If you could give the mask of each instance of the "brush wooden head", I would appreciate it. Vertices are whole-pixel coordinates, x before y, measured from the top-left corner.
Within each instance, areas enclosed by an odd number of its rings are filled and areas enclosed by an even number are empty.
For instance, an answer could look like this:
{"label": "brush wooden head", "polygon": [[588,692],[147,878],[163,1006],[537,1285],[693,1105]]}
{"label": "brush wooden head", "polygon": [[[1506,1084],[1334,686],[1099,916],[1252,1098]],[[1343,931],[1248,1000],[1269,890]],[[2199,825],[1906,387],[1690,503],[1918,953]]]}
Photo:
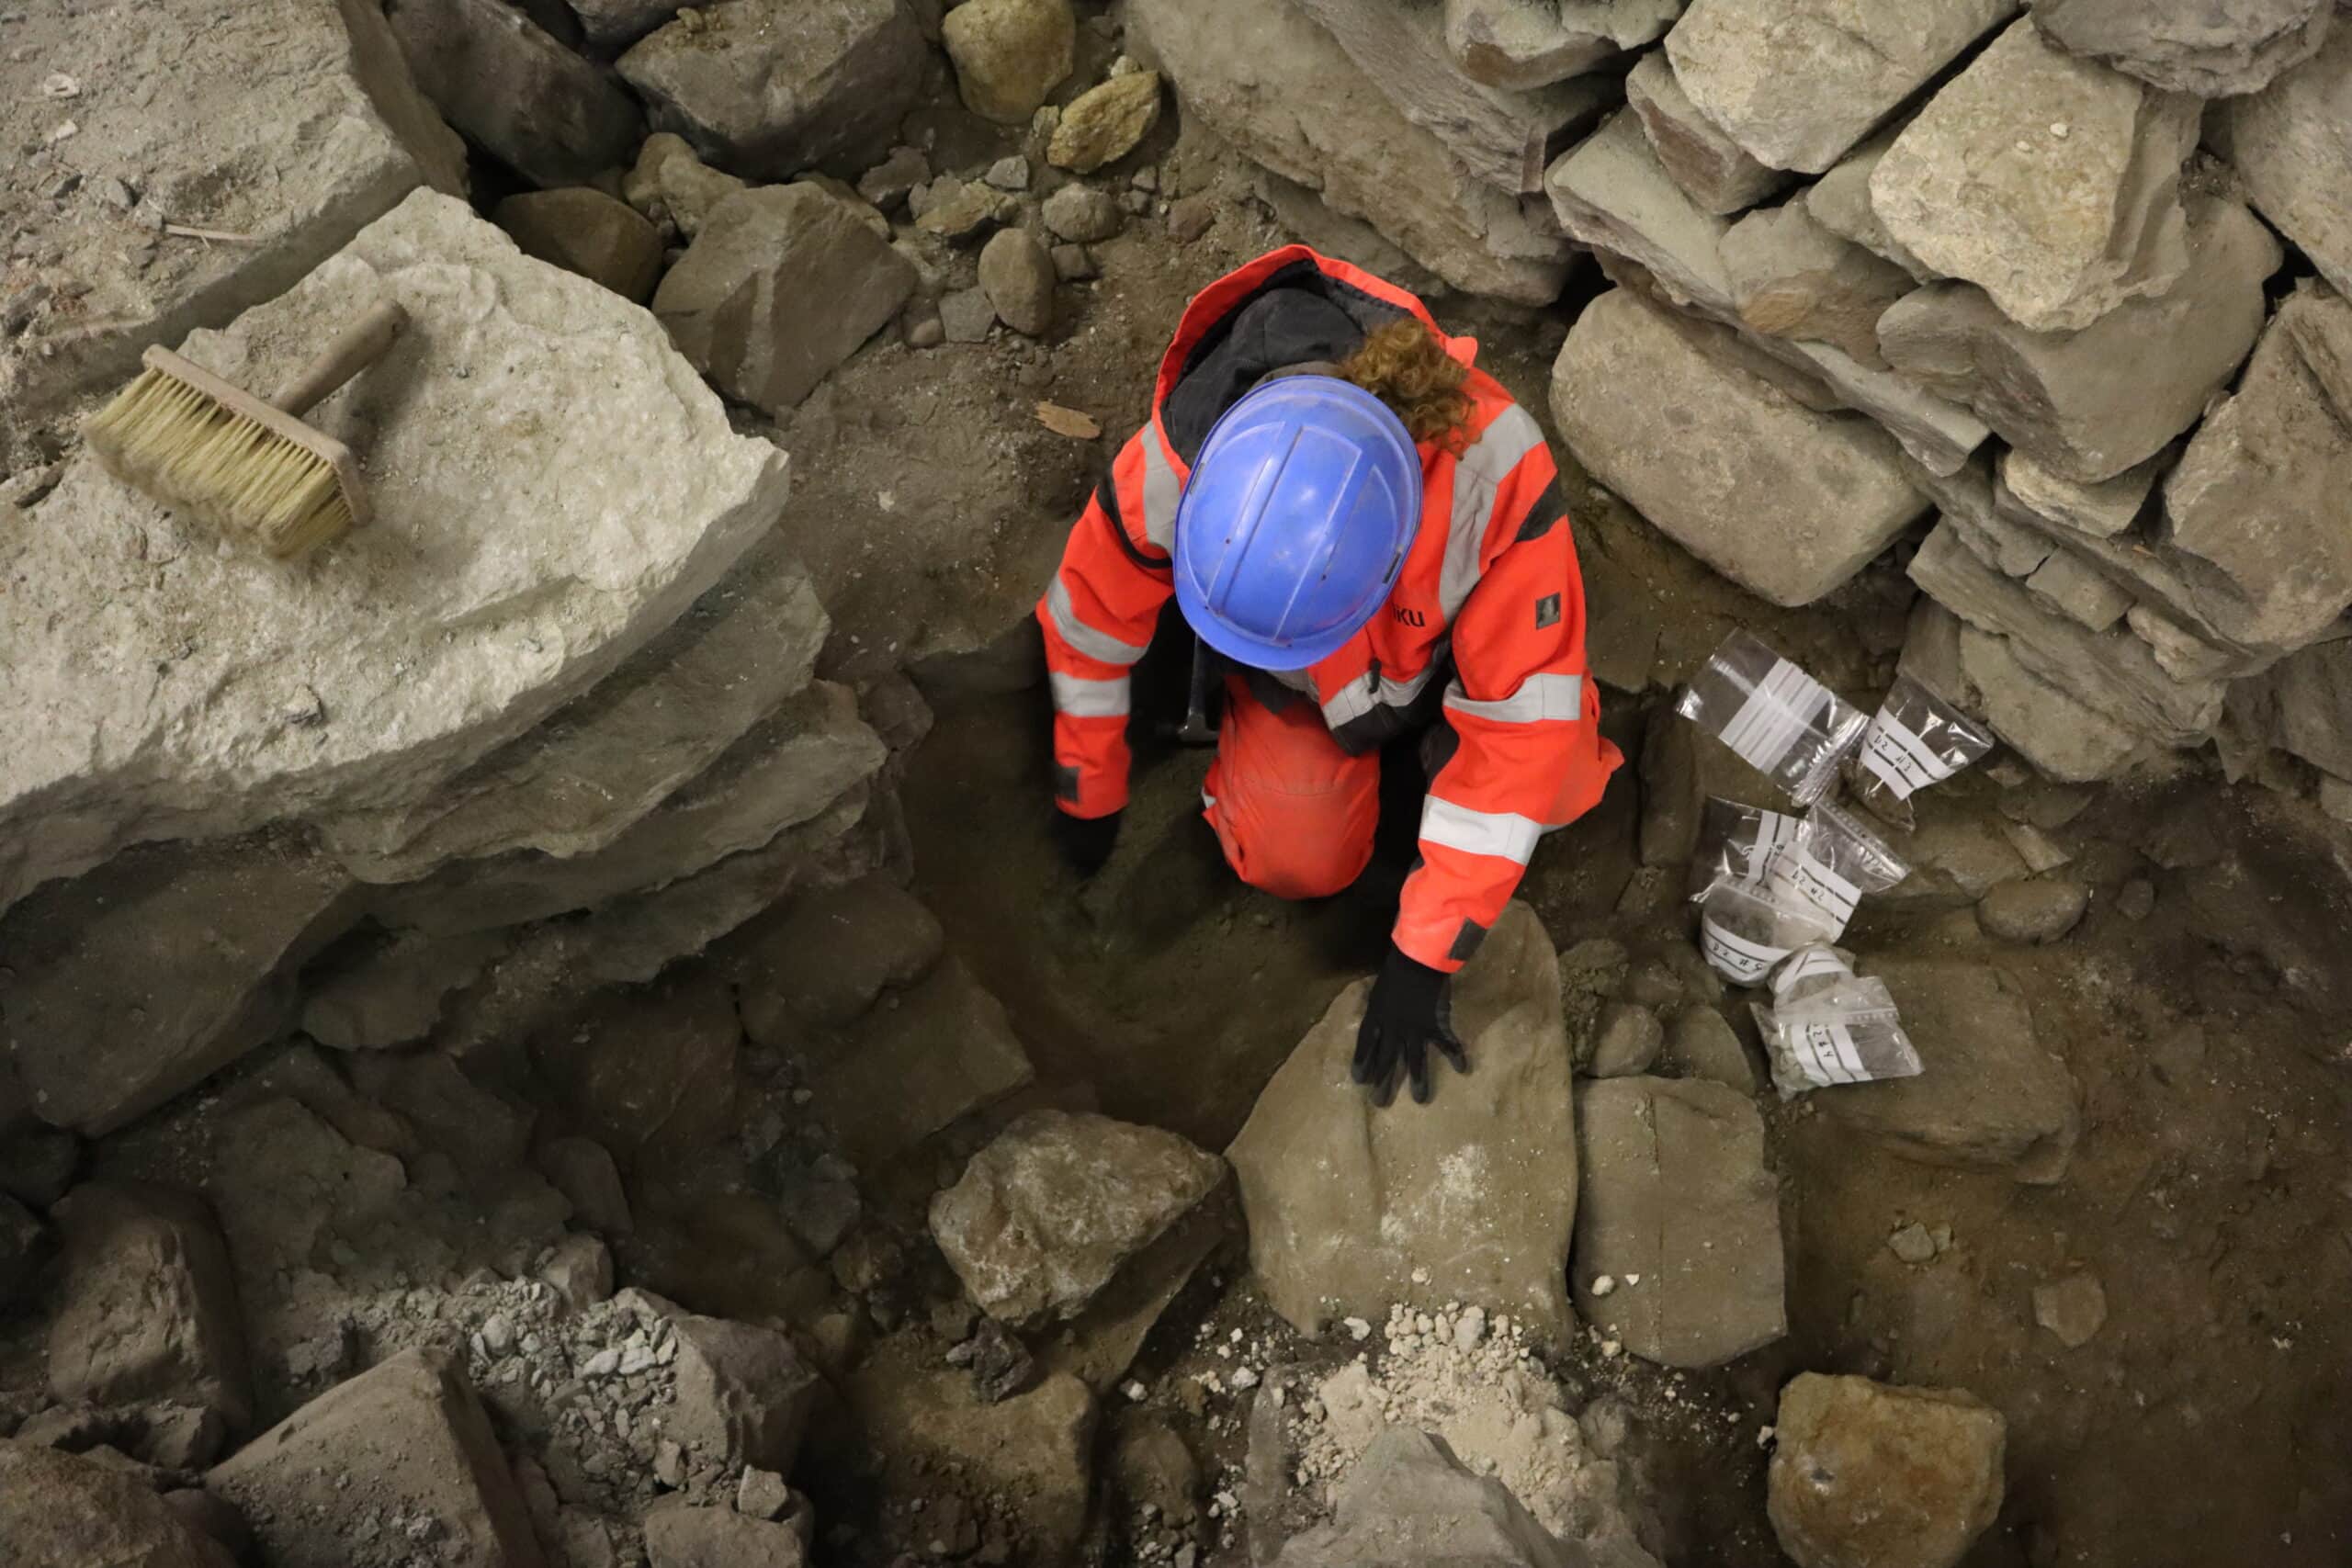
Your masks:
{"label": "brush wooden head", "polygon": [[145,351],[145,370],[85,425],[85,436],[107,470],[166,504],[192,513],[232,538],[250,539],[277,558],[295,557],[368,520],[357,468],[346,446],[177,355],[158,347]]}

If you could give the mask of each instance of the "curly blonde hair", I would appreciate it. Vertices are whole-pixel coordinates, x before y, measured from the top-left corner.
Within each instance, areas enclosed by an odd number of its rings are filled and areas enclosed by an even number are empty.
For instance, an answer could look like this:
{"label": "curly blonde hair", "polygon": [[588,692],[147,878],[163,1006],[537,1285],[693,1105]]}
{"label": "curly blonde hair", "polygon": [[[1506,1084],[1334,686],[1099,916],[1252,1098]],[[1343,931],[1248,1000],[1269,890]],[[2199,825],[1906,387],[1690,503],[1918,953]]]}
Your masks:
{"label": "curly blonde hair", "polygon": [[1397,414],[1416,442],[1431,442],[1458,453],[1465,442],[1472,412],[1471,399],[1463,389],[1468,369],[1449,355],[1438,336],[1421,322],[1408,315],[1376,329],[1338,367],[1339,376],[1375,396]]}

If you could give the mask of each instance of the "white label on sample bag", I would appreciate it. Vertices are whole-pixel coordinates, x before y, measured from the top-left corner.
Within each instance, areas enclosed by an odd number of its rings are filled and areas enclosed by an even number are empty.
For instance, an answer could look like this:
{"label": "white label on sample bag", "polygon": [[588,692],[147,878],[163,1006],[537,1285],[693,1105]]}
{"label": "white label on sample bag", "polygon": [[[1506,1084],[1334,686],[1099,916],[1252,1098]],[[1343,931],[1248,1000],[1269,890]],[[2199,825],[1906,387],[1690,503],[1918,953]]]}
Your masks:
{"label": "white label on sample bag", "polygon": [[1781,855],[1772,863],[1770,881],[1774,891],[1786,898],[1799,901],[1817,911],[1831,926],[1826,935],[1833,938],[1843,932],[1861,897],[1860,888],[1816,858],[1808,848],[1800,848],[1792,853]]}
{"label": "white label on sample bag", "polygon": [[1790,661],[1778,659],[1722,731],[1721,739],[1741,758],[1766,773],[1773,773],[1812,725],[1813,718],[1829,704],[1828,690]]}
{"label": "white label on sample bag", "polygon": [[1790,950],[1755,942],[1724,931],[1713,917],[1702,916],[1702,953],[1717,971],[1739,985],[1751,986],[1758,982]]}
{"label": "white label on sample bag", "polygon": [[1747,855],[1743,880],[1758,883],[1763,881],[1776,855],[1801,837],[1804,828],[1803,818],[1759,808],[1757,813],[1757,833],[1753,843],[1739,847]]}
{"label": "white label on sample bag", "polygon": [[1870,1081],[1850,1030],[1844,1023],[1815,1022],[1801,1025],[1792,1032],[1792,1045],[1797,1063],[1815,1082],[1826,1086]]}
{"label": "white label on sample bag", "polygon": [[1922,739],[1882,708],[1874,715],[1861,746],[1861,764],[1899,799],[1905,799],[1921,787],[1951,776],[1958,767],[1932,750]]}

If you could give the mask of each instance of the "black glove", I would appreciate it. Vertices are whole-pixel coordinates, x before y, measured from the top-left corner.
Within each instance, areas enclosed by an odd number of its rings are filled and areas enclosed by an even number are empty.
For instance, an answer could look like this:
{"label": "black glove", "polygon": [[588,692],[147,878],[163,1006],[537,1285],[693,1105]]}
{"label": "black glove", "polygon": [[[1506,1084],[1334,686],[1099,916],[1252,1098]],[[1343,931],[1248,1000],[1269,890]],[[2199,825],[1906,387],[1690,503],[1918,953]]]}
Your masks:
{"label": "black glove", "polygon": [[1112,854],[1117,840],[1121,813],[1115,811],[1099,818],[1081,818],[1056,809],[1052,825],[1053,840],[1062,859],[1082,878],[1089,878],[1101,870]]}
{"label": "black glove", "polygon": [[1360,1030],[1351,1074],[1356,1083],[1367,1088],[1376,1107],[1391,1104],[1400,1075],[1409,1080],[1414,1101],[1428,1104],[1433,1094],[1428,1051],[1433,1044],[1460,1074],[1471,1068],[1464,1046],[1452,1031],[1447,995],[1448,975],[1417,962],[1392,945],[1374,982]]}

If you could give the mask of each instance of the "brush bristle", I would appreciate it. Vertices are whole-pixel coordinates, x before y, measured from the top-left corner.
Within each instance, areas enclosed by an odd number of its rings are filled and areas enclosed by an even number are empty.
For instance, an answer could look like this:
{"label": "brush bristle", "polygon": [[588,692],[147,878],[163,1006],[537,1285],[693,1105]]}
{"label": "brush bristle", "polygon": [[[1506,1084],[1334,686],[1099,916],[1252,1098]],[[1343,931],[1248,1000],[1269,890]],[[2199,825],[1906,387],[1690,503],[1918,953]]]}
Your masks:
{"label": "brush bristle", "polygon": [[275,557],[294,556],[335,536],[352,525],[353,513],[332,463],[254,420],[224,409],[215,399],[162,370],[149,367],[89,423],[85,434],[102,459],[116,475],[232,536],[251,536]]}

